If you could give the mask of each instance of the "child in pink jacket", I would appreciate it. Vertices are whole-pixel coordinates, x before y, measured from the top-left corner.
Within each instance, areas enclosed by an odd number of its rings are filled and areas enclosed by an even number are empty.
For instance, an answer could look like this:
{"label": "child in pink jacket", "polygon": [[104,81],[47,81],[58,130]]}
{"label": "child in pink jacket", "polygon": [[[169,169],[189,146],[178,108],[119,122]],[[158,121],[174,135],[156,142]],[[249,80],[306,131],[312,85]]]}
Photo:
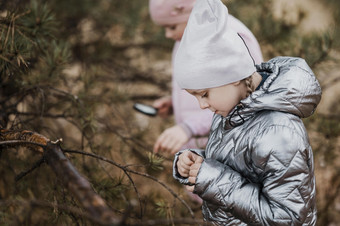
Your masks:
{"label": "child in pink jacket", "polygon": [[[158,108],[158,115],[162,117],[168,117],[173,111],[175,119],[175,125],[165,130],[157,139],[154,145],[154,152],[166,152],[174,154],[181,149],[188,148],[204,148],[206,144],[212,121],[213,113],[207,109],[201,110],[194,96],[188,94],[185,90],[181,90],[177,83],[175,82],[176,74],[172,74],[172,97],[164,97],[159,99],[154,102],[153,106]],[[173,49],[172,58],[173,62],[190,14],[196,0],[149,0],[149,10],[153,22],[165,28],[165,36],[176,41]],[[239,34],[246,44],[255,64],[260,64],[263,60],[259,44],[250,30],[240,21],[229,14],[228,26]]]}

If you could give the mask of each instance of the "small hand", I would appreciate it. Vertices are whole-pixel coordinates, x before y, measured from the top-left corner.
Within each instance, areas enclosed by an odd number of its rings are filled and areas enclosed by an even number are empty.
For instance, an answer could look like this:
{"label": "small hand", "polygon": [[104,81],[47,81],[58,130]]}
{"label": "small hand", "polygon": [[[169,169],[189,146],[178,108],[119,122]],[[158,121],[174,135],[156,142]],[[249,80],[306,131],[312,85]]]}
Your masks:
{"label": "small hand", "polygon": [[194,153],[188,150],[186,150],[181,154],[179,155],[177,163],[177,169],[179,174],[183,177],[189,177],[189,174],[190,168],[195,162],[197,158],[201,158],[201,157]]}
{"label": "small hand", "polygon": [[176,125],[165,130],[157,139],[154,145],[153,151],[156,153],[160,152],[158,151],[166,152],[174,154],[179,151],[182,146],[188,142],[189,138],[188,136],[182,127],[178,125]]}
{"label": "small hand", "polygon": [[[198,156],[195,161],[194,164],[191,165],[189,169],[189,177],[188,179],[191,184],[195,184],[196,182],[197,177],[198,173],[203,161],[203,158],[200,156]],[[187,185],[186,188],[188,191],[193,192],[195,187],[195,185]]]}
{"label": "small hand", "polygon": [[169,116],[172,112],[172,100],[170,96],[166,96],[158,99],[154,101],[153,106],[154,107],[158,109],[157,115],[163,118],[165,118]]}

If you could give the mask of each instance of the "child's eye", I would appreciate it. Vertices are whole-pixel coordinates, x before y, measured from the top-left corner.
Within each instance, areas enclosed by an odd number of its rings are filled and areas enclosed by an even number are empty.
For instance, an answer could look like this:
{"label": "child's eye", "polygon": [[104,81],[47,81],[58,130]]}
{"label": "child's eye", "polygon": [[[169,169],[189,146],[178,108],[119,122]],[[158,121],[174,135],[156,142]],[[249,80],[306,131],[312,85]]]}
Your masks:
{"label": "child's eye", "polygon": [[208,92],[204,92],[201,96],[203,98],[209,97],[208,96]]}
{"label": "child's eye", "polygon": [[175,30],[176,29],[176,25],[175,25],[168,27],[172,30]]}

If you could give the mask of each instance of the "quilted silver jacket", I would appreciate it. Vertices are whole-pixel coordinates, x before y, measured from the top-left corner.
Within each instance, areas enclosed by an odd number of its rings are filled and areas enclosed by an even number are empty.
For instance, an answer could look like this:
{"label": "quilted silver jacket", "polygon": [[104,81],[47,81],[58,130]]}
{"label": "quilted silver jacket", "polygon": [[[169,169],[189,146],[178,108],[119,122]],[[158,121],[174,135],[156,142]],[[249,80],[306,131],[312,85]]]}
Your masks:
{"label": "quilted silver jacket", "polygon": [[[313,154],[306,131],[301,118],[310,116],[316,108],[321,98],[321,88],[312,71],[303,59],[288,57],[277,57],[269,61],[256,66],[259,73],[269,75],[262,86],[245,99],[226,117],[215,114],[213,120],[209,140],[205,151],[196,149],[190,150],[202,156],[204,160],[198,173],[194,191],[203,199],[202,211],[205,220],[220,225],[316,225],[315,183],[313,159]],[[175,157],[173,176],[181,183],[188,184],[188,179],[180,176],[177,171],[176,165],[179,155],[184,151],[180,151]]]}

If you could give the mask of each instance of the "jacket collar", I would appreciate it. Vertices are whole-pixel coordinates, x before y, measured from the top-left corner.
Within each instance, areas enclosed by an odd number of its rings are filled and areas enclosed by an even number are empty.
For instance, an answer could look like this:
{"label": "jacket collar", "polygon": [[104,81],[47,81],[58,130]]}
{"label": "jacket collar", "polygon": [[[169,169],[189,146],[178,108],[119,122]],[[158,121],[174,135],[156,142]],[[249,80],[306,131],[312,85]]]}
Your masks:
{"label": "jacket collar", "polygon": [[255,66],[258,73],[266,73],[270,75],[268,77],[261,87],[246,98],[240,101],[240,104],[233,109],[226,118],[225,129],[229,129],[241,125],[252,117],[258,112],[264,110],[268,110],[279,111],[294,114],[300,117],[309,117],[314,111],[321,98],[321,88],[312,71],[303,59],[290,57],[277,57],[267,62]]}

